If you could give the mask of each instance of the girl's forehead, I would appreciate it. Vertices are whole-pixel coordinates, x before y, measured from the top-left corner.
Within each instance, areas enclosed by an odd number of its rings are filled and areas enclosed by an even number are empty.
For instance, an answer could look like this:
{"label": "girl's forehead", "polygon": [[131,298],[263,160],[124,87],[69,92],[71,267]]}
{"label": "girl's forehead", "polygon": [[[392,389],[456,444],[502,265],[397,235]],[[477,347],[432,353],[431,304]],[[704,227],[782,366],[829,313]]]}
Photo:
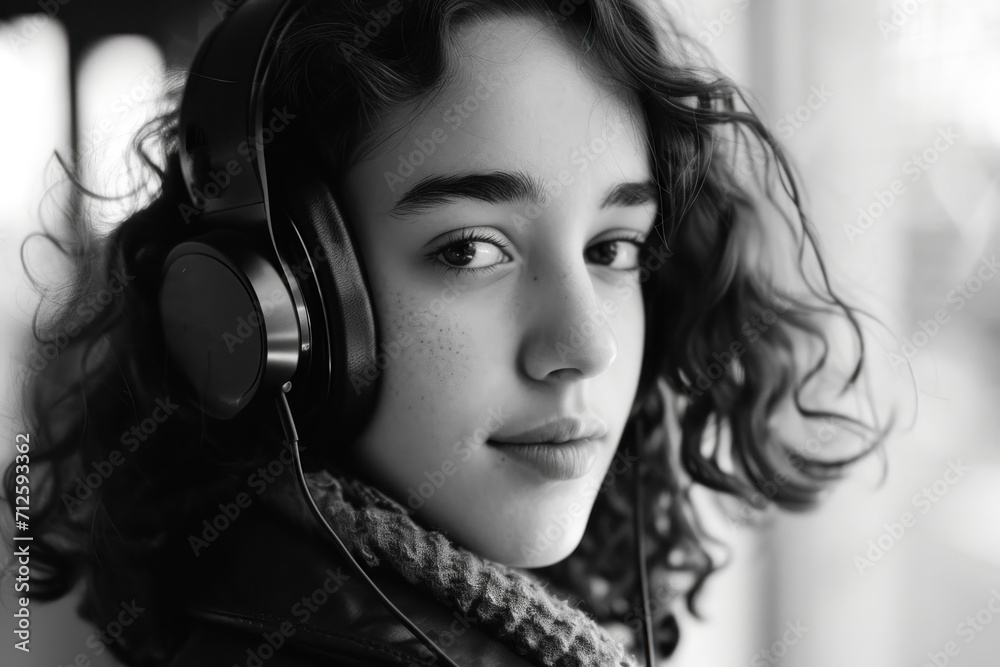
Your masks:
{"label": "girl's forehead", "polygon": [[567,169],[595,178],[641,181],[649,179],[648,145],[639,97],[603,76],[588,55],[554,26],[529,17],[512,17],[461,26],[455,33],[456,47],[449,57],[447,81],[423,99],[412,102],[389,116],[394,129],[384,143],[349,170],[349,177],[383,180],[387,173],[391,192],[397,197],[409,186],[430,175],[497,170],[524,171],[543,179],[553,179]]}
{"label": "girl's forehead", "polygon": [[455,31],[452,47],[446,49],[446,83],[432,94],[434,98],[443,98],[439,107],[455,104],[477,105],[467,96],[481,93],[480,84],[485,80],[502,83],[507,93],[525,98],[525,106],[532,107],[543,103],[555,110],[578,111],[571,103],[575,101],[594,103],[594,98],[605,99],[604,108],[622,115],[630,115],[636,111],[624,102],[635,96],[633,92],[623,88],[602,70],[595,53],[581,46],[582,37],[568,24],[559,24],[531,16],[514,15],[461,25]]}

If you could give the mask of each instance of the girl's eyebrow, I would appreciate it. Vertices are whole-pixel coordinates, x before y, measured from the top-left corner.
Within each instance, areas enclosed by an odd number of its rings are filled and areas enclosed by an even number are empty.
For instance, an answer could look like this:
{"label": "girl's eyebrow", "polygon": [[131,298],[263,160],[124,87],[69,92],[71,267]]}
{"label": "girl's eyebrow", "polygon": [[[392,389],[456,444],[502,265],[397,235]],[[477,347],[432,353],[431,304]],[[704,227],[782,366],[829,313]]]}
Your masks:
{"label": "girl's eyebrow", "polygon": [[[520,171],[512,172],[498,170],[485,173],[429,176],[423,179],[402,195],[390,211],[390,215],[399,217],[409,213],[418,213],[462,199],[471,199],[493,204],[501,204],[527,200],[538,203],[544,200],[546,187],[543,182]],[[658,202],[658,187],[652,180],[621,182],[610,189],[601,203],[600,208],[635,206]]]}

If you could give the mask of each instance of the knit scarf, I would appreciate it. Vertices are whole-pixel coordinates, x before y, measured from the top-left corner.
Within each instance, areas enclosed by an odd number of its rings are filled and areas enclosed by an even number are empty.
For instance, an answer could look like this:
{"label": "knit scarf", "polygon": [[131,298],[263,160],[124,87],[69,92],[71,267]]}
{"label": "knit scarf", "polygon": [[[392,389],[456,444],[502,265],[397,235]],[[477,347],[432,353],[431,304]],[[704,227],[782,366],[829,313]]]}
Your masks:
{"label": "knit scarf", "polygon": [[308,486],[317,506],[354,556],[369,566],[388,566],[412,584],[426,590],[441,602],[459,609],[477,622],[477,626],[531,661],[544,665],[565,667],[600,666],[636,667],[636,659],[588,615],[551,594],[540,580],[525,573],[483,558],[451,541],[440,532],[428,530],[415,523],[407,509],[377,489],[355,479],[336,476],[327,471],[307,475]]}

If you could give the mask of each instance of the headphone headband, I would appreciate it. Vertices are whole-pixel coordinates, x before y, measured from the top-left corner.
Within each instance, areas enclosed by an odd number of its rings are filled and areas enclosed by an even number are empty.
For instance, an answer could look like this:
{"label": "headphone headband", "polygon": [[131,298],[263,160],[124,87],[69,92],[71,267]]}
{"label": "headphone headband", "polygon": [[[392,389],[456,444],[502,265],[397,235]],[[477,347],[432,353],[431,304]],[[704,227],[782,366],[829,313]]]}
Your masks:
{"label": "headphone headband", "polygon": [[[180,162],[186,184],[193,203],[205,215],[222,214],[236,222],[258,222],[265,219],[263,208],[266,192],[266,171],[263,164],[263,91],[277,38],[297,12],[293,7],[295,0],[248,0],[209,35],[198,51],[185,87],[180,114]],[[214,174],[229,174],[228,182],[215,197],[205,197]],[[249,161],[254,169],[231,169],[233,161],[241,165]]]}

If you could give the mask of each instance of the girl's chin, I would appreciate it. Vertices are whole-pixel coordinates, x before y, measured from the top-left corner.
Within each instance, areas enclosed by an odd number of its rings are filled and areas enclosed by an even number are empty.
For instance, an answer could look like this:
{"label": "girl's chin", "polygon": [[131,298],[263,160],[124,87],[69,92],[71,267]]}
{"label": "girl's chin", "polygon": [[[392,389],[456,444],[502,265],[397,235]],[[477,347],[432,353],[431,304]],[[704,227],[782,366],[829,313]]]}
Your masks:
{"label": "girl's chin", "polygon": [[565,528],[546,523],[534,527],[521,538],[500,544],[486,544],[476,551],[485,557],[512,567],[532,569],[549,566],[565,559],[575,550],[581,541],[585,526],[574,523]]}

